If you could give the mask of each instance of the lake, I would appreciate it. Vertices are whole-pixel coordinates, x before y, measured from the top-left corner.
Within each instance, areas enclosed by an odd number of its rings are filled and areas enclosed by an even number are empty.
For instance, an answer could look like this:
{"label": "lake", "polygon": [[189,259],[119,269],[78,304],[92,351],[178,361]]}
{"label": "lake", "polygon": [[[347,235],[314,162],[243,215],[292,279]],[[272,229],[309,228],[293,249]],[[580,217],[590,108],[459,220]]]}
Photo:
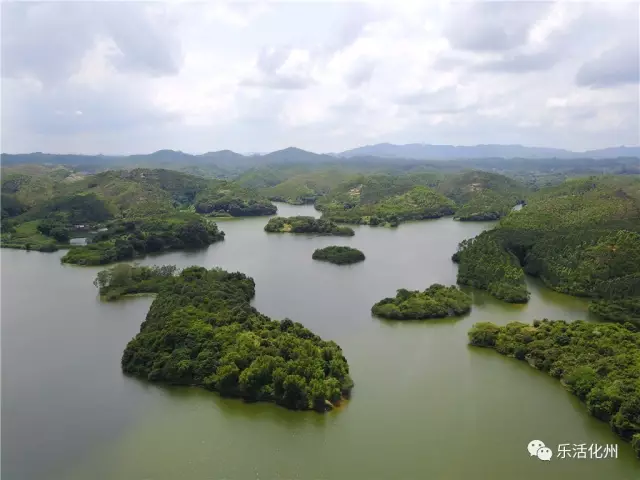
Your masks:
{"label": "lake", "polygon": [[[199,389],[156,386],[121,374],[120,359],[125,345],[137,332],[153,299],[139,296],[114,303],[101,303],[92,282],[99,269],[65,266],[58,261],[64,252],[50,254],[2,249],[2,474],[5,479],[151,480],[258,479],[505,479],[639,479],[640,465],[629,446],[611,432],[608,425],[589,416],[578,400],[563,389],[559,382],[519,361],[467,345],[467,332],[474,322],[491,321],[502,325],[514,320],[530,322],[537,318],[589,320],[586,301],[553,292],[530,280],[532,295],[528,305],[509,305],[473,290],[474,310],[463,318],[396,323],[371,317],[370,306],[400,288],[424,289],[432,283],[455,284],[456,266],[450,259],[460,241],[491,227],[491,223],[456,222],[450,218],[405,224],[396,229],[357,227],[355,237],[314,237],[264,233],[265,217],[218,222],[227,235],[225,241],[196,252],[177,252],[146,258],[140,263],[215,266],[248,274],[256,280],[255,308],[276,319],[291,318],[343,347],[355,384],[352,399],[339,409],[324,415],[313,412],[295,412],[270,404],[248,404]],[[526,445],[535,438],[556,451],[558,444],[618,444],[618,459],[553,459],[548,463],[529,456]],[[348,267],[311,260],[314,249],[332,244],[347,245],[363,250],[367,260]],[[280,215],[319,215],[311,206],[279,205]]]}

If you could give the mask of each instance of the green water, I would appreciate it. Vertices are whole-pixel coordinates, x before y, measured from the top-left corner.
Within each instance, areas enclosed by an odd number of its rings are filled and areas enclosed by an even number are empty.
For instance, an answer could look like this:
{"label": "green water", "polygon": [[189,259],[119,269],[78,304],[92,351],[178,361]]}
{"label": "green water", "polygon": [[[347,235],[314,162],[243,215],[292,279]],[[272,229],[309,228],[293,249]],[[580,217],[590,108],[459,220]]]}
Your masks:
{"label": "green water", "polygon": [[[423,289],[434,282],[455,283],[456,266],[449,259],[460,240],[474,236],[492,224],[463,223],[445,219],[407,224],[395,229],[356,228],[355,238],[336,238],[265,234],[265,217],[220,223],[227,235],[226,241],[199,252],[174,253],[146,259],[143,263],[217,266],[250,274],[257,282],[256,308],[275,318],[290,317],[343,346],[355,384],[352,400],[339,410],[324,415],[289,411],[270,404],[246,404],[197,389],[160,387],[121,375],[119,363],[124,344],[137,332],[151,302],[149,297],[100,304],[92,280],[97,270],[60,265],[58,254],[2,250],[2,479],[155,480],[159,479],[499,479],[639,479],[640,462],[634,459],[630,446],[617,438],[606,425],[588,416],[584,408],[554,380],[522,363],[486,350],[468,348],[466,333],[474,322],[489,320],[500,324],[541,318],[588,319],[585,301],[552,292],[531,281],[532,299],[527,306],[506,305],[476,291],[471,315],[451,320],[398,323],[371,318],[370,307],[378,299],[395,294],[396,288]],[[526,444],[536,438],[555,449],[559,443],[619,444],[618,459],[541,461],[527,453]],[[313,249],[332,244],[350,245],[365,251],[366,262],[343,267],[311,260]],[[314,214],[312,207],[280,206],[281,215]]]}

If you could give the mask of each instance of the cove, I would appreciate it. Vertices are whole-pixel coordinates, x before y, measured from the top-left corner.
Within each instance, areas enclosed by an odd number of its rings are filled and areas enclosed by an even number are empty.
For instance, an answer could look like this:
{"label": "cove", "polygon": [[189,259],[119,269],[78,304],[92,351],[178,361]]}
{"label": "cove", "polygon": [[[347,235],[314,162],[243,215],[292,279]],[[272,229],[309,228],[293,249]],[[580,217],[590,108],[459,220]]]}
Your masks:
{"label": "cove", "polygon": [[[219,222],[227,239],[197,252],[177,252],[146,258],[140,263],[215,266],[248,274],[256,280],[255,308],[274,318],[289,317],[342,346],[356,384],[350,402],[329,414],[289,411],[270,404],[247,404],[198,389],[161,387],[123,376],[119,361],[126,342],[138,332],[152,299],[140,296],[113,303],[100,302],[92,282],[99,269],[60,265],[61,254],[2,250],[2,473],[10,479],[294,479],[526,479],[638,479],[640,467],[629,446],[611,432],[606,424],[595,419],[557,381],[517,361],[491,351],[467,347],[467,332],[474,322],[487,321],[503,324],[516,320],[530,323],[536,318],[597,321],[588,315],[586,301],[550,291],[535,280],[528,280],[532,298],[527,305],[509,305],[472,289],[473,311],[462,318],[405,322],[385,321],[371,316],[370,305],[402,288],[423,289],[433,283],[455,284],[456,266],[449,260],[459,241],[474,236],[493,223],[456,222],[450,218],[402,224],[396,229],[355,226],[355,237],[322,237],[268,234],[263,230],[267,217]],[[618,460],[553,460],[547,463],[529,456],[525,446],[536,438],[555,449],[559,443],[619,444]],[[330,245],[347,245],[364,251],[366,261],[344,267],[311,260],[313,250]],[[311,206],[279,205],[280,216],[319,215]]]}

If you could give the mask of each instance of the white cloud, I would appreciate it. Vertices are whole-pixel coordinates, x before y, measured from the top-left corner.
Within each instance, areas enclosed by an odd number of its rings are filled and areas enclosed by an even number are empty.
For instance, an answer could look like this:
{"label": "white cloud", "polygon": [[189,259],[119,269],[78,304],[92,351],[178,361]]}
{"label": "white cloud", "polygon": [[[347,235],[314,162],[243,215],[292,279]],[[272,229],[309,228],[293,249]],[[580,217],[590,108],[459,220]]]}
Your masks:
{"label": "white cloud", "polygon": [[99,7],[100,15],[83,3],[2,4],[3,151],[37,151],[125,153],[171,148],[197,152],[227,148],[239,151],[268,151],[292,145],[316,151],[337,151],[372,142],[487,143],[519,143],[582,149],[640,143],[637,68],[638,6],[576,3],[501,3],[467,4],[411,2],[343,4],[269,3],[197,4],[180,2],[165,4],[111,4]]}

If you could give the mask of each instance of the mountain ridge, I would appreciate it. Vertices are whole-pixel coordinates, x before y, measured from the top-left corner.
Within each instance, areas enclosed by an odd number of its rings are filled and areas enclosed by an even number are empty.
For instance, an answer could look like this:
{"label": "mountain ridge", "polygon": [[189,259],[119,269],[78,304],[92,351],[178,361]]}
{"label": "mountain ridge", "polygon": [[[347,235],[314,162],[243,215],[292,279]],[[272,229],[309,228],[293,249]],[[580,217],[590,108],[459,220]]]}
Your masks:
{"label": "mountain ridge", "polygon": [[618,146],[580,152],[548,147],[529,147],[521,145],[485,144],[470,146],[438,145],[416,143],[399,145],[388,143],[381,143],[358,147],[338,153],[317,153],[294,147],[289,147],[268,153],[245,155],[226,149],[198,154],[191,154],[179,150],[165,149],[145,154],[119,155],[60,154],[39,152],[25,153],[1,153],[1,163],[5,165],[31,163],[38,164],[46,164],[50,163],[75,165],[82,164],[88,165],[106,161],[114,165],[145,164],[160,166],[164,162],[176,162],[195,165],[206,163],[216,163],[229,166],[241,166],[260,162],[265,164],[282,163],[309,163],[332,162],[342,159],[360,159],[367,158],[372,161],[389,160],[404,160],[419,161],[440,160],[515,159],[546,159],[555,158],[567,160],[584,158],[601,159],[628,157],[640,157],[640,146]]}
{"label": "mountain ridge", "polygon": [[578,158],[614,158],[627,156],[632,157],[640,157],[640,146],[619,146],[585,151],[581,152],[549,147],[530,147],[517,144],[480,144],[472,146],[444,145],[426,144],[422,143],[402,144],[380,143],[355,148],[336,154],[338,157],[347,158],[365,156],[374,156],[388,158],[398,158],[424,160],[455,160],[485,158],[561,158],[565,159]]}

